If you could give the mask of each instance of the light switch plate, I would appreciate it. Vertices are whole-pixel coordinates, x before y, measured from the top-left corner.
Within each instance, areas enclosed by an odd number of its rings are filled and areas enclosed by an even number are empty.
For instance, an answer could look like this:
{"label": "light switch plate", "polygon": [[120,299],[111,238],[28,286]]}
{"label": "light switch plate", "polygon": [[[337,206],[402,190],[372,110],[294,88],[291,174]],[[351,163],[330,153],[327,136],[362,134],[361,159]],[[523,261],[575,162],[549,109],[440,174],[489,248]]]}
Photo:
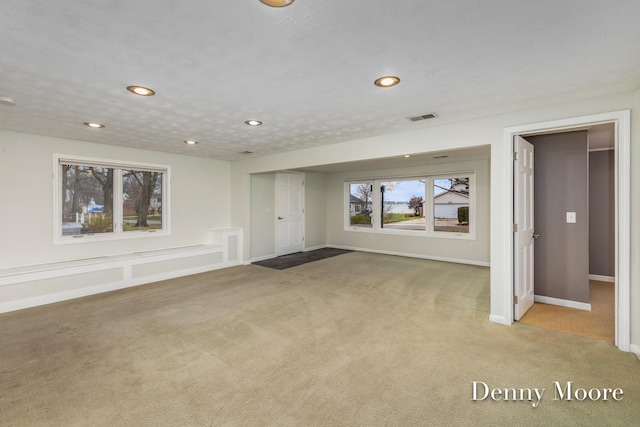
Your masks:
{"label": "light switch plate", "polygon": [[566,223],[576,223],[576,212],[566,212]]}

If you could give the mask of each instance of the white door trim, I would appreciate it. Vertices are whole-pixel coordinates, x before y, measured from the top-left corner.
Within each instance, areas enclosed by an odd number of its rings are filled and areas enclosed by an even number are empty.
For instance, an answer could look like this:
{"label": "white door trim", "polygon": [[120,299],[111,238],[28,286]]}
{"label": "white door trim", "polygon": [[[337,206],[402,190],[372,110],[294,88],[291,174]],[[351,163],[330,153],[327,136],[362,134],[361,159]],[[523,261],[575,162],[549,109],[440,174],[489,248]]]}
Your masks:
{"label": "white door trim", "polygon": [[538,133],[568,131],[598,124],[611,123],[615,124],[615,216],[616,220],[615,235],[616,240],[615,259],[615,305],[616,319],[615,344],[622,351],[630,351],[631,323],[630,288],[631,261],[630,257],[631,241],[631,201],[630,148],[631,144],[630,109],[612,112],[505,128],[502,146],[497,151],[500,166],[511,169],[502,176],[511,177],[499,185],[503,191],[493,207],[500,207],[509,211],[508,220],[498,226],[502,229],[500,243],[511,255],[510,263],[505,263],[505,270],[497,273],[492,280],[500,278],[511,285],[503,286],[502,300],[504,317],[491,316],[490,320],[512,325],[514,317],[513,297],[514,293],[513,278],[514,269],[512,225],[514,220],[513,211],[513,197],[512,143],[514,136]]}

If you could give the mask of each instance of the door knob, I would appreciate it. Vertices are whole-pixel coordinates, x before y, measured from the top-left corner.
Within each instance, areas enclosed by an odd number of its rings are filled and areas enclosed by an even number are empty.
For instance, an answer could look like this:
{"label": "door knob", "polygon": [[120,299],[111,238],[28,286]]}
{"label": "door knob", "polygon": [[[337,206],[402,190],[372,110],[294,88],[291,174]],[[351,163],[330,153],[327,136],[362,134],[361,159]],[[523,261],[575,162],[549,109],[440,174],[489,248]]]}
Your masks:
{"label": "door knob", "polygon": [[285,219],[284,218],[279,216],[278,219],[279,220]]}
{"label": "door knob", "polygon": [[539,234],[532,234],[532,238],[535,239],[539,238]]}

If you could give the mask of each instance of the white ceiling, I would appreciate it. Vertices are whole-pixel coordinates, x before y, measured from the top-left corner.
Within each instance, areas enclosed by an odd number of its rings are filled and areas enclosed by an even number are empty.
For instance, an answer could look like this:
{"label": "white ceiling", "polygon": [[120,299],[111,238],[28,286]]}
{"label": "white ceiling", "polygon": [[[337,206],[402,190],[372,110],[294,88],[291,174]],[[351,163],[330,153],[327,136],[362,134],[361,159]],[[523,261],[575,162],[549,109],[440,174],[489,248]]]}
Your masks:
{"label": "white ceiling", "polygon": [[[459,1],[431,0],[297,0],[287,8],[270,8],[255,0],[210,1],[107,0],[25,0],[1,2],[0,9],[0,95],[15,98],[16,106],[0,105],[0,129],[229,160],[242,158],[245,150],[260,156],[500,113],[638,89],[640,85],[640,0],[574,0],[552,1],[509,0]],[[373,85],[375,78],[388,74],[400,76],[401,84],[384,90]],[[158,93],[152,97],[137,97],[124,89],[131,84],[147,85]],[[412,123],[407,117],[436,112],[439,118]],[[105,129],[92,129],[82,125],[89,120],[104,123]],[[253,128],[244,124],[249,118],[264,121],[264,126]],[[194,147],[183,143],[187,138],[201,142]]]}
{"label": "white ceiling", "polygon": [[379,171],[385,169],[408,168],[408,167],[468,161],[473,160],[490,159],[490,146],[479,146],[471,148],[449,150],[445,151],[413,154],[408,157],[400,156],[380,158],[329,164],[306,167],[299,170],[303,171],[327,173],[333,173],[353,171]]}

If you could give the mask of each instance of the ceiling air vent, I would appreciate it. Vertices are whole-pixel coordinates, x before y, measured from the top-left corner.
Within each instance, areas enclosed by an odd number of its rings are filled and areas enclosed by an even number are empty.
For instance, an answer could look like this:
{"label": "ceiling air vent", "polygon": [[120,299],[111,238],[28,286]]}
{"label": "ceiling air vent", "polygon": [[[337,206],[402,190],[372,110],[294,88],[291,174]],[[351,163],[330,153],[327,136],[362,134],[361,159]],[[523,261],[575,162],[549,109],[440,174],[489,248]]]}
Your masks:
{"label": "ceiling air vent", "polygon": [[438,117],[437,114],[433,113],[428,113],[428,114],[417,116],[407,118],[411,121],[418,121],[435,118]]}

